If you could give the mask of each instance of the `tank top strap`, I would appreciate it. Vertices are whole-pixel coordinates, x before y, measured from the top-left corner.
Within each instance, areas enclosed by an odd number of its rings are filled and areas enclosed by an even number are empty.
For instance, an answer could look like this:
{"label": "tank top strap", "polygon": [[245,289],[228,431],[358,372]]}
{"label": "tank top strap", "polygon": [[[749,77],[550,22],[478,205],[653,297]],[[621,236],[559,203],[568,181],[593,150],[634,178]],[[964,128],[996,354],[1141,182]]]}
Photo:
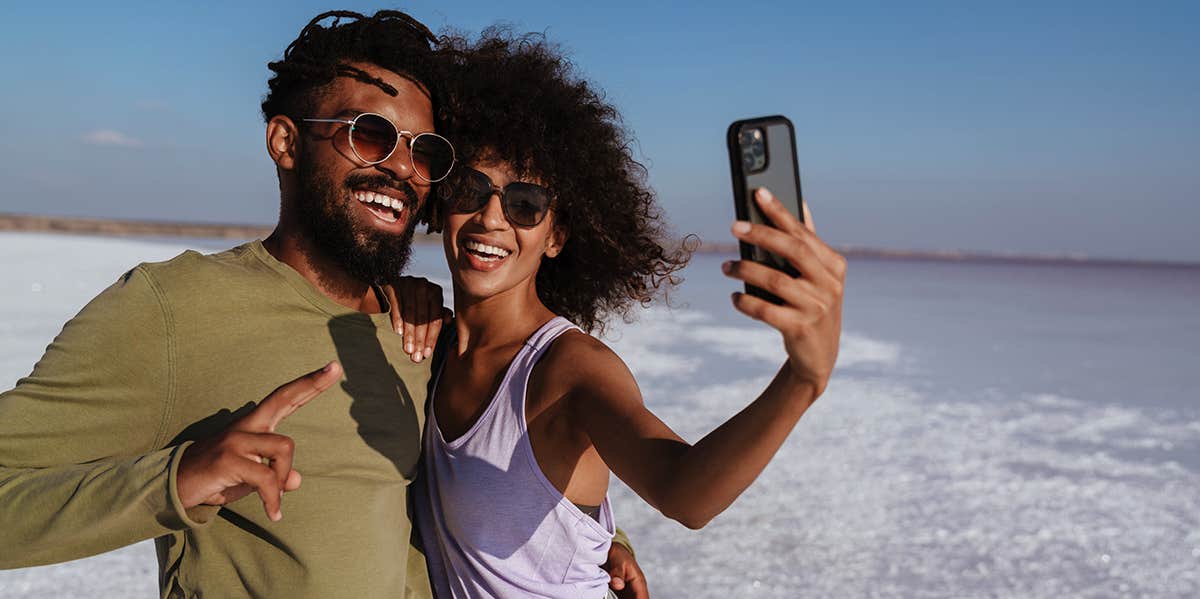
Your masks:
{"label": "tank top strap", "polygon": [[510,421],[509,427],[522,436],[526,433],[525,410],[527,387],[530,376],[535,366],[554,341],[563,334],[578,327],[563,317],[557,316],[544,324],[528,338],[514,359],[497,395],[504,397],[494,397],[492,401],[501,401],[508,406],[505,416],[497,416]]}
{"label": "tank top strap", "polygon": [[561,316],[556,316],[541,327],[526,341],[525,345],[530,351],[529,356],[530,364],[535,363],[548,348],[556,338],[571,330],[580,330],[578,326]]}

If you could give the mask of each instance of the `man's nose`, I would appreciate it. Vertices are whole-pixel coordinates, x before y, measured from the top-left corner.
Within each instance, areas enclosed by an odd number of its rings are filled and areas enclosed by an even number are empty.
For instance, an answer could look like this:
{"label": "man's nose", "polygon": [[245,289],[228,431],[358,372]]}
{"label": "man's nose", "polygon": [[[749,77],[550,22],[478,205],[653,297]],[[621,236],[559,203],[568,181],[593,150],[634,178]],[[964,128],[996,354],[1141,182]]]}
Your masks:
{"label": "man's nose", "polygon": [[374,166],[396,180],[406,181],[414,176],[410,151],[408,145],[401,139],[392,154],[384,161]]}

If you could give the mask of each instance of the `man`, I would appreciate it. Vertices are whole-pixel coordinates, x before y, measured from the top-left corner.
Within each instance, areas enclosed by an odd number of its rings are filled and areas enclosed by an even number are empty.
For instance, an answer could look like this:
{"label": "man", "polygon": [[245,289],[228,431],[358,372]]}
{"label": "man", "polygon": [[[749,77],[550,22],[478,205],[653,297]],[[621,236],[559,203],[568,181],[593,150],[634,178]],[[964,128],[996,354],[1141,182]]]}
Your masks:
{"label": "man", "polygon": [[[404,13],[384,10],[370,17],[344,12],[323,13],[311,22],[271,68],[275,73],[263,104],[269,153],[278,168],[281,202],[279,222],[269,238],[208,257],[190,251],[166,263],[139,265],[88,304],[55,339],[33,371],[0,399],[0,567],[24,567],[79,558],[155,537],[163,596],[429,597],[423,559],[410,545],[408,486],[417,469],[429,367],[409,357],[393,327],[382,288],[402,272],[431,184],[447,174],[453,159],[448,142],[432,134],[440,81],[430,30]],[[625,550],[614,545],[614,568],[630,577],[642,597],[645,587]]]}

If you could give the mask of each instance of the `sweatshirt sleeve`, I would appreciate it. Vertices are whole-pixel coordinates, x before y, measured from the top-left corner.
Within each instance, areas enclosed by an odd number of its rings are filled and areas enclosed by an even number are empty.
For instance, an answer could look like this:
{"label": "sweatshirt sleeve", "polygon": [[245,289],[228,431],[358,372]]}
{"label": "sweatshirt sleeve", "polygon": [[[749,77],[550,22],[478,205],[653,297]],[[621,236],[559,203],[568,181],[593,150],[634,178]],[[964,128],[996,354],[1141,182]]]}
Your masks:
{"label": "sweatshirt sleeve", "polygon": [[612,543],[620,545],[626,548],[636,560],[636,555],[631,540],[627,535],[620,527],[616,527],[614,536],[612,540]]}
{"label": "sweatshirt sleeve", "polygon": [[174,484],[179,460],[187,444],[169,447],[167,425],[174,400],[173,334],[169,307],[157,285],[143,267],[137,267],[95,298],[65,325],[30,374],[0,396],[0,568],[24,567],[77,559],[203,523],[214,512],[203,508],[189,513],[182,508]]}

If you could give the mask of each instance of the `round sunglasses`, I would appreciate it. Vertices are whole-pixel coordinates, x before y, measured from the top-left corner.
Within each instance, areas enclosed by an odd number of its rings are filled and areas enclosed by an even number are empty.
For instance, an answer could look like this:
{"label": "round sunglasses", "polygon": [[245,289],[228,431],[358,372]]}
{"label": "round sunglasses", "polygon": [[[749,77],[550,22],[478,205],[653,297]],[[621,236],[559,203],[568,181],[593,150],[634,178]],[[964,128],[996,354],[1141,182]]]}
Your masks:
{"label": "round sunglasses", "polygon": [[439,188],[439,195],[446,200],[450,210],[456,213],[474,213],[485,207],[493,194],[499,194],[503,211],[510,223],[523,227],[533,227],[539,225],[548,213],[551,202],[551,194],[547,188],[536,184],[524,182],[512,182],[501,188],[495,185],[487,175],[472,168],[459,168],[454,177]]}
{"label": "round sunglasses", "polygon": [[433,133],[415,133],[398,129],[392,121],[382,115],[374,113],[362,113],[350,120],[338,119],[302,118],[304,122],[347,124],[349,144],[356,157],[368,165],[379,164],[391,158],[403,138],[409,150],[410,162],[414,172],[420,179],[430,183],[441,181],[448,176],[455,162],[454,146],[445,138]]}

